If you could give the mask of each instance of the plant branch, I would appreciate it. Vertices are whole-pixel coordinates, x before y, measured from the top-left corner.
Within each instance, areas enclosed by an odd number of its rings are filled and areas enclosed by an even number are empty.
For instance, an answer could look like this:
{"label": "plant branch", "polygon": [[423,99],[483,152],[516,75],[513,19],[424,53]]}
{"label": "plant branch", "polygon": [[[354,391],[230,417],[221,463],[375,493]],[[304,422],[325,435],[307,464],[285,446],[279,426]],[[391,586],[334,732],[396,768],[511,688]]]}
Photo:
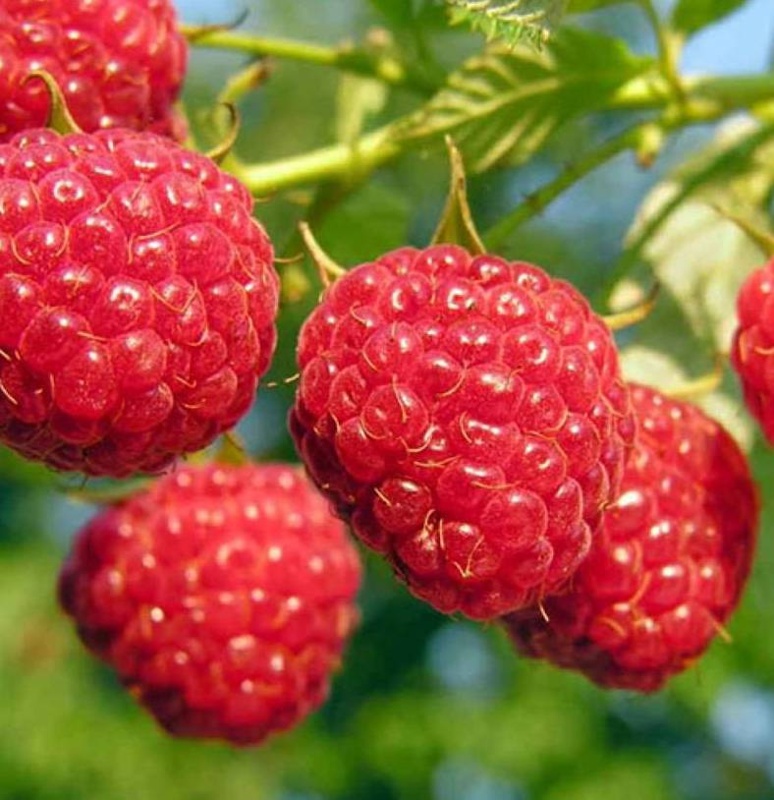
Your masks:
{"label": "plant branch", "polygon": [[[454,133],[456,126],[434,129],[426,135],[414,135],[412,124],[416,114],[411,114],[365,135],[353,143],[333,145],[301,155],[255,165],[240,165],[234,172],[256,195],[264,195],[320,181],[357,179],[414,147],[425,146],[432,138],[440,141],[443,134]],[[774,75],[765,75],[689,78],[682,81],[687,95],[685,103],[676,108],[673,95],[662,76],[637,77],[624,86],[607,105],[607,109],[665,109],[663,124],[670,130],[718,120],[731,111],[770,101],[774,96]]]}
{"label": "plant branch", "polygon": [[403,150],[390,124],[362,137],[354,143],[340,143],[301,155],[263,164],[251,165],[240,165],[235,174],[255,195],[265,195],[296,186],[332,179],[355,182],[386,162],[400,155]]}
{"label": "plant branch", "polygon": [[425,95],[430,95],[440,87],[435,82],[392,56],[377,50],[347,46],[333,47],[295,40],[279,38],[262,37],[226,29],[201,29],[193,27],[184,28],[184,32],[193,45],[213,49],[233,50],[255,56],[283,58],[318,65],[327,66],[369,77],[378,79],[390,85],[408,88]]}
{"label": "plant branch", "polygon": [[229,104],[235,105],[247,94],[253,91],[268,79],[270,71],[266,61],[261,60],[252,63],[230,76],[217,98],[217,103],[222,105]]}
{"label": "plant branch", "polygon": [[488,248],[497,249],[516,228],[542,213],[557,197],[585,176],[626,150],[634,148],[638,143],[641,132],[650,122],[626,130],[565,168],[553,179],[527,196],[519,206],[500,220],[483,235]]}
{"label": "plant branch", "polygon": [[638,0],[638,4],[642,9],[652,28],[656,39],[661,67],[663,75],[673,91],[675,100],[681,103],[684,98],[683,86],[679,72],[679,63],[684,39],[674,31],[665,26],[657,11],[653,0]]}
{"label": "plant branch", "polygon": [[[681,80],[685,101],[691,107],[687,113],[694,116],[700,107],[708,119],[720,117],[731,111],[750,108],[774,100],[774,73],[753,75],[723,76],[685,76]],[[620,88],[613,96],[608,104],[609,109],[642,110],[669,106],[673,101],[673,93],[665,78],[660,75],[647,74],[633,79]]]}

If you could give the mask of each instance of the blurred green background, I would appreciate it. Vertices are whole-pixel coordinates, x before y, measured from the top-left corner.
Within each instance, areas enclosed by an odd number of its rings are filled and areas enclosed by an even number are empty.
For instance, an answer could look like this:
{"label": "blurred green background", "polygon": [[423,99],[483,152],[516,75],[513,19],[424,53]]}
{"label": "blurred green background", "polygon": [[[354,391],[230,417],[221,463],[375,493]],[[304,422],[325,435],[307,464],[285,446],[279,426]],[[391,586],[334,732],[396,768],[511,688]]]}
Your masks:
{"label": "blurred green background", "polygon": [[[516,658],[499,630],[441,617],[408,595],[373,557],[365,556],[369,571],[361,599],[363,618],[325,708],[302,726],[258,749],[236,750],[216,744],[179,742],[166,738],[120,689],[111,673],[84,653],[52,600],[56,572],[71,535],[94,510],[67,498],[78,482],[23,463],[0,448],[0,799],[5,800],[216,800],[617,800],[755,800],[774,797],[774,602],[772,513],[766,508],[754,573],[742,607],[730,625],[734,643],[717,642],[700,664],[653,698],[598,690],[579,677]],[[601,272],[615,260],[623,236],[647,189],[710,134],[700,131],[678,137],[649,174],[638,171],[630,157],[618,159],[567,194],[536,222],[519,230],[506,247],[506,254],[536,261],[594,295]],[[319,238],[337,260],[352,264],[407,242],[421,245],[431,233],[446,191],[446,165],[442,151],[415,152],[375,176],[319,225]],[[266,87],[244,100],[239,152],[246,158],[266,161],[330,142],[341,77],[324,69],[281,62]],[[329,43],[362,38],[372,26],[389,23],[391,0],[296,0],[210,3],[190,1],[180,6],[187,23],[229,21],[249,7],[245,29]],[[735,57],[737,69],[761,70],[773,15],[769,0],[761,0],[728,21],[687,55],[697,68],[724,70]],[[572,143],[561,140],[528,166],[475,178],[470,186],[474,212],[486,226],[568,159]],[[261,458],[295,458],[283,425],[291,389],[263,389],[252,415],[239,426],[252,454]],[[227,76],[246,62],[240,55],[195,51],[185,97],[198,130],[207,132],[207,111]],[[393,32],[406,51],[429,53],[442,64],[455,64],[481,43],[470,34],[438,31],[421,36],[406,27]],[[293,254],[292,232],[303,211],[301,195],[270,199],[256,210],[284,254]],[[637,49],[652,47],[638,15],[625,7],[593,16],[588,23],[624,36]],[[302,304],[283,310],[280,352],[270,377],[278,381],[292,374],[295,333],[309,306]],[[765,498],[774,482],[774,457],[760,442],[753,451],[753,467]],[[386,119],[413,101],[398,91],[383,113]],[[613,120],[589,122],[581,133],[599,139]],[[728,46],[748,30],[747,48]]]}

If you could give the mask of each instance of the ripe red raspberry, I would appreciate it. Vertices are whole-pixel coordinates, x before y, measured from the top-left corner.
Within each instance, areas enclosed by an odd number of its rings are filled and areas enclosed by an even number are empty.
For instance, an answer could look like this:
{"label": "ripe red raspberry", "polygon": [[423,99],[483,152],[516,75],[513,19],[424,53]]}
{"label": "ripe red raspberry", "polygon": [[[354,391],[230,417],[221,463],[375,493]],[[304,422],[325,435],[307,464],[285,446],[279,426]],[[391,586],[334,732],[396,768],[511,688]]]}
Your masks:
{"label": "ripe red raspberry", "polygon": [[444,613],[459,611],[474,619],[495,618],[563,585],[585,556],[601,510],[617,492],[626,448],[633,431],[627,390],[619,377],[616,350],[608,329],[574,288],[531,265],[490,256],[473,257],[456,246],[435,246],[424,250],[402,249],[354,269],[334,283],[301,329],[298,350],[301,378],[289,423],[298,449],[313,479],[365,543],[385,555],[413,593]]}
{"label": "ripe red raspberry", "polygon": [[51,99],[42,80],[26,80],[32,71],[44,70],[51,74],[62,89],[69,108],[77,124],[86,132],[108,127],[125,127],[138,130],[149,128],[172,135],[178,125],[172,106],[178,95],[186,69],[187,49],[185,40],[178,30],[174,6],[167,0],[0,0],[0,138],[0,142],[10,139],[17,132],[45,124]]}
{"label": "ripe red raspberry", "polygon": [[627,462],[621,496],[605,515],[588,557],[576,572],[570,593],[547,599],[542,610],[533,609],[506,617],[506,625],[518,649],[525,655],[546,659],[563,668],[578,670],[601,686],[649,691],[658,690],[671,676],[688,668],[706,649],[738,603],[751,566],[758,521],[758,498],[746,459],[726,430],[692,404],[668,399],[653,389],[632,385],[632,400],[640,427],[638,441]]}
{"label": "ripe red raspberry", "polygon": [[275,345],[278,286],[270,240],[251,215],[253,200],[245,188],[205,157],[152,134],[117,130],[61,136],[49,130],[27,131],[0,148],[0,440],[27,457],[57,468],[118,477],[137,471],[158,471],[181,453],[200,449],[237,421],[250,406],[259,377],[266,371]]}
{"label": "ripe red raspberry", "polygon": [[60,576],[59,593],[63,609],[74,618],[82,641],[94,654],[111,664],[133,695],[174,735],[225,739],[238,744],[258,743],[270,733],[291,727],[325,701],[331,675],[358,617],[354,601],[360,578],[359,560],[344,528],[300,470],[283,465],[182,467],[120,505],[101,512],[79,535]]}
{"label": "ripe red raspberry", "polygon": [[770,443],[774,443],[774,258],[749,276],[743,285],[737,299],[737,309],[739,322],[731,350],[731,361],[740,377],[747,405],[751,413],[760,423],[765,435]]}

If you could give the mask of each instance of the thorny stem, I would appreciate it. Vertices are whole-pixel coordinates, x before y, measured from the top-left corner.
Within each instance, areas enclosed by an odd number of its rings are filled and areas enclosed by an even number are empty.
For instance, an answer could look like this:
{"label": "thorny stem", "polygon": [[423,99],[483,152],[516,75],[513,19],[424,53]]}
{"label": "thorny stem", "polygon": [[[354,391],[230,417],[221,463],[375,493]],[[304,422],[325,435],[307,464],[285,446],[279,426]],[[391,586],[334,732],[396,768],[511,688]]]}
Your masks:
{"label": "thorny stem", "polygon": [[414,70],[393,56],[374,50],[349,46],[332,47],[290,39],[260,37],[247,33],[224,29],[219,29],[202,32],[194,27],[188,27],[183,30],[194,45],[207,48],[233,50],[261,57],[267,56],[332,67],[381,80],[389,85],[405,87],[424,95],[431,94],[440,87],[428,77]]}

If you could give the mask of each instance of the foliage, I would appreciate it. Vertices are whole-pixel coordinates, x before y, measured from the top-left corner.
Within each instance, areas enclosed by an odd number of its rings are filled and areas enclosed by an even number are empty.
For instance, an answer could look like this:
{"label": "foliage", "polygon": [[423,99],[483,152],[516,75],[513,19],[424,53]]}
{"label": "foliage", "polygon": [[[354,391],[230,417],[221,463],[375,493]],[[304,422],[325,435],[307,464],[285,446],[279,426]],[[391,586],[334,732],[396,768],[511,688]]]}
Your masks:
{"label": "foliage", "polygon": [[523,40],[539,45],[548,40],[551,32],[562,12],[564,4],[563,0],[507,0],[503,2],[496,0],[446,0],[451,7],[450,17],[452,24],[466,23],[474,30],[481,31],[488,40],[498,39],[512,46]]}
{"label": "foliage", "polygon": [[483,172],[504,161],[517,164],[535,156],[558,129],[580,116],[603,108],[623,85],[652,66],[652,59],[633,55],[620,40],[594,32],[570,27],[560,30],[548,46],[539,52],[525,43],[509,51],[493,50],[473,57],[452,74],[443,88],[399,132],[407,140],[437,136],[442,133],[453,135],[466,152],[472,172]]}

